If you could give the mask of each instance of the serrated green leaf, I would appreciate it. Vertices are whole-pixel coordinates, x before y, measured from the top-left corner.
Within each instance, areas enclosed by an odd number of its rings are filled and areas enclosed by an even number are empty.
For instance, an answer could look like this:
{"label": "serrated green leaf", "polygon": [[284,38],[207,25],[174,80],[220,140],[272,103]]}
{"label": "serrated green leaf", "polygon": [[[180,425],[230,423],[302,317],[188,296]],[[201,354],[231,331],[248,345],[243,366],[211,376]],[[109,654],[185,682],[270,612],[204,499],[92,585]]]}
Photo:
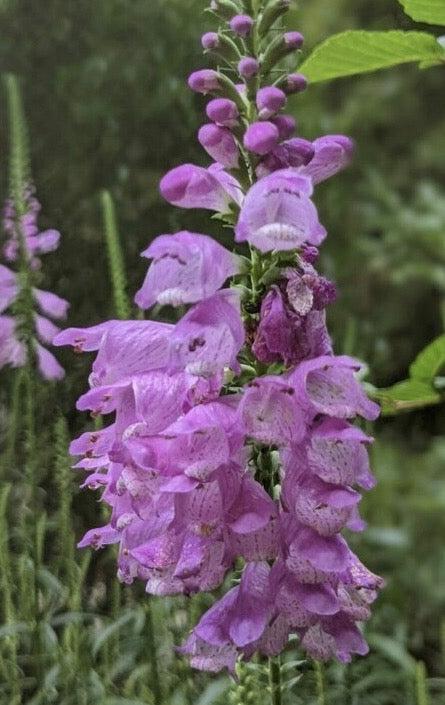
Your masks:
{"label": "serrated green leaf", "polygon": [[384,32],[372,32],[351,30],[333,36],[317,47],[313,52],[299,68],[310,82],[317,82],[335,78],[364,73],[411,62],[426,62],[439,63],[445,60],[445,53],[434,36],[424,32],[395,30]]}
{"label": "serrated green leaf", "polygon": [[432,24],[445,26],[445,0],[399,0],[405,11],[411,18],[418,22],[422,22]]}
{"label": "serrated green leaf", "polygon": [[445,335],[441,335],[419,353],[409,369],[410,377],[418,380],[427,381],[431,383],[445,365]]}
{"label": "serrated green leaf", "polygon": [[377,397],[382,406],[382,414],[389,415],[404,411],[409,411],[438,403],[442,400],[442,396],[428,383],[417,379],[409,379],[398,383],[389,388],[379,390]]}

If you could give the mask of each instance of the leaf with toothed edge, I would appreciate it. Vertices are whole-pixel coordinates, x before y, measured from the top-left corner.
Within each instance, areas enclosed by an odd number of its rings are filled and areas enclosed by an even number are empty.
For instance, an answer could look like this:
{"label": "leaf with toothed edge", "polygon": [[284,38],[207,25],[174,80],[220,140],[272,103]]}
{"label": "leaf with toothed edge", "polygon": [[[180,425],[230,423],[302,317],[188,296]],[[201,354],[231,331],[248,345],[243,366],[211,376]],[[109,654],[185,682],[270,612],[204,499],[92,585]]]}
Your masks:
{"label": "leaf with toothed edge", "polygon": [[445,61],[445,51],[434,36],[425,32],[393,30],[384,32],[372,31],[351,30],[332,36],[316,48],[313,52],[299,68],[310,82],[315,82],[369,72],[411,62],[428,63],[429,65],[438,64]]}

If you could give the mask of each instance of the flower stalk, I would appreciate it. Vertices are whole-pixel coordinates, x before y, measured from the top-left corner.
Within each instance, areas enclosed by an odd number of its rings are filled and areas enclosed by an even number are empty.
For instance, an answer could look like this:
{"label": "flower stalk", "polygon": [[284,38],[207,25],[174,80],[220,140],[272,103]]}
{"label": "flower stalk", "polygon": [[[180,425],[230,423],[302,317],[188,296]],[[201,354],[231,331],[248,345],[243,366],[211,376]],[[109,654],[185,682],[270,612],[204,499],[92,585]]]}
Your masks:
{"label": "flower stalk", "polygon": [[[313,267],[326,234],[312,198],[315,186],[347,165],[353,150],[352,140],[339,134],[320,137],[312,142],[295,136],[296,122],[285,110],[288,95],[305,89],[305,78],[280,68],[283,56],[298,56],[304,38],[297,32],[267,34],[291,4],[285,0],[256,1],[212,0],[209,8],[225,22],[218,32],[204,34],[202,44],[211,56],[224,46],[230,74],[221,66],[194,72],[188,79],[191,90],[210,96],[206,111],[209,121],[198,133],[199,142],[214,161],[208,168],[185,163],[169,171],[160,182],[161,195],[175,207],[208,209],[233,230],[239,254],[230,252],[205,234],[182,231],[157,236],[142,254],[152,261],[135,301],[141,309],[161,312],[166,305],[185,312],[176,323],[148,320],[109,321],[86,329],[67,329],[56,338],[56,344],[73,346],[77,351],[97,351],[88,392],[78,400],[78,409],[100,414],[115,413],[115,424],[84,434],[71,444],[72,455],[84,456],[77,465],[90,471],[86,487],[104,489],[104,498],[113,510],[108,524],[88,531],[79,545],[97,548],[110,543],[119,543],[118,576],[123,583],[144,579],[147,592],[154,595],[190,594],[215,590],[234,566],[243,566],[240,579],[200,620],[180,651],[188,655],[193,667],[214,672],[226,668],[234,675],[237,664],[256,655],[269,661],[269,686],[273,705],[281,704],[283,693],[279,655],[287,646],[289,634],[296,634],[310,658],[348,662],[354,653],[364,655],[368,649],[356,622],[366,620],[382,581],[361,564],[340,533],[345,527],[356,532],[365,528],[356,508],[361,497],[355,486],[369,490],[374,484],[365,447],[373,440],[350,422],[357,416],[373,421],[380,409],[367,398],[356,376],[361,364],[346,355],[335,356],[326,325],[325,310],[336,298],[335,286]],[[278,72],[276,84],[268,86],[270,71]]]}

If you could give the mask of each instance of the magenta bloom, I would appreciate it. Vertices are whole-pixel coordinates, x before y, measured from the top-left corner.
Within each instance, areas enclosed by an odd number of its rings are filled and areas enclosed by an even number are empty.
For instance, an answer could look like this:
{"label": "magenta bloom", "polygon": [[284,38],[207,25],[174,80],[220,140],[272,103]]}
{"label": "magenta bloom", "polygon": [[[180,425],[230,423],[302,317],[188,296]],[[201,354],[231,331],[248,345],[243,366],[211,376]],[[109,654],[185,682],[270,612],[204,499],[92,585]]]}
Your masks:
{"label": "magenta bloom", "polygon": [[305,243],[319,245],[326,235],[326,231],[320,223],[316,209],[310,198],[312,194],[312,185],[309,178],[290,169],[278,171],[262,179],[250,188],[244,201],[235,230],[236,242],[247,241],[264,252],[272,250],[291,250],[300,247]]}
{"label": "magenta bloom", "polygon": [[190,374],[206,378],[222,374],[225,366],[229,366],[236,371],[240,370],[237,355],[244,341],[245,334],[239,311],[239,302],[234,291],[224,290],[194,306],[179,322],[175,327],[171,339],[172,346],[171,350],[170,365],[173,369],[184,369]]}
{"label": "magenta bloom", "polygon": [[189,303],[194,303],[212,296],[223,285],[227,278],[237,273],[238,267],[237,258],[208,236],[186,231],[182,231],[173,235],[162,235],[156,238],[143,253],[144,256],[153,260],[142,286],[135,296],[135,300],[140,308],[148,309],[155,303],[177,306]]}
{"label": "magenta bloom", "polygon": [[239,154],[238,147],[234,138],[229,129],[212,123],[201,126],[198,135],[198,139],[200,143],[210,156],[217,162],[230,169],[237,168],[239,160]]}
{"label": "magenta bloom", "polygon": [[232,201],[236,200],[236,194],[240,192],[240,187],[234,178],[222,171],[221,165],[215,165],[207,169],[191,164],[184,164],[168,172],[160,182],[160,191],[165,200],[174,205],[185,208],[202,208],[222,212],[229,212]]}

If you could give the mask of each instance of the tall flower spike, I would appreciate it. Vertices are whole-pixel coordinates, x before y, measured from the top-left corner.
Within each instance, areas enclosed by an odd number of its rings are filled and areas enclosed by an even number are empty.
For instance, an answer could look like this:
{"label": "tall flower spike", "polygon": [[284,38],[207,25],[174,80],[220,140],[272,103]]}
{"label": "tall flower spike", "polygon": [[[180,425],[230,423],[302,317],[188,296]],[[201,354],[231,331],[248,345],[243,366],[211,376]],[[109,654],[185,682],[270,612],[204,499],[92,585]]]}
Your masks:
{"label": "tall flower spike", "polygon": [[[111,321],[86,329],[70,329],[56,336],[57,344],[71,344],[76,351],[98,350],[89,380],[91,389],[78,400],[78,408],[115,416],[113,423],[99,432],[84,434],[72,444],[71,452],[84,456],[75,465],[89,473],[84,486],[103,489],[103,499],[111,508],[110,524],[87,532],[80,546],[119,543],[118,578],[125,583],[143,579],[148,593],[164,595],[212,590],[221,585],[232,566],[243,564],[241,580],[204,614],[181,650],[194,667],[213,672],[226,668],[233,674],[238,658],[273,657],[285,648],[289,635],[295,633],[311,658],[349,661],[354,653],[364,655],[368,649],[356,622],[370,618],[370,606],[384,582],[364,567],[350,549],[341,530],[361,531],[366,527],[357,510],[361,496],[357,488],[370,489],[374,484],[366,449],[373,439],[351,424],[357,415],[373,421],[379,408],[367,398],[356,376],[361,364],[347,356],[335,356],[325,321],[325,308],[336,300],[336,287],[312,267],[326,233],[313,202],[314,186],[346,166],[353,150],[352,140],[340,135],[323,136],[311,142],[295,135],[296,121],[282,113],[289,93],[298,93],[307,85],[304,76],[282,72],[272,87],[266,77],[285,55],[300,50],[304,39],[299,32],[275,33],[270,40],[266,33],[289,7],[289,0],[270,0],[260,13],[256,3],[243,3],[245,16],[236,0],[212,0],[211,9],[225,21],[219,32],[205,33],[202,42],[207,52],[222,53],[243,82],[236,86],[224,71],[202,70],[190,75],[190,89],[214,96],[205,109],[210,122],[200,129],[197,139],[215,162],[208,167],[180,164],[161,179],[160,192],[174,206],[215,210],[217,219],[235,230],[235,241],[249,244],[250,257],[237,257],[206,235],[184,231],[156,237],[143,254],[152,261],[135,301],[144,309],[154,305],[189,306],[176,323],[141,321]],[[0,270],[0,301],[4,307],[14,294],[16,284],[8,270]],[[21,353],[8,333],[7,355],[19,361]],[[280,668],[272,667],[273,689],[278,694]],[[41,335],[49,337],[50,329],[39,320]],[[251,50],[257,46],[267,47],[260,55]]]}

